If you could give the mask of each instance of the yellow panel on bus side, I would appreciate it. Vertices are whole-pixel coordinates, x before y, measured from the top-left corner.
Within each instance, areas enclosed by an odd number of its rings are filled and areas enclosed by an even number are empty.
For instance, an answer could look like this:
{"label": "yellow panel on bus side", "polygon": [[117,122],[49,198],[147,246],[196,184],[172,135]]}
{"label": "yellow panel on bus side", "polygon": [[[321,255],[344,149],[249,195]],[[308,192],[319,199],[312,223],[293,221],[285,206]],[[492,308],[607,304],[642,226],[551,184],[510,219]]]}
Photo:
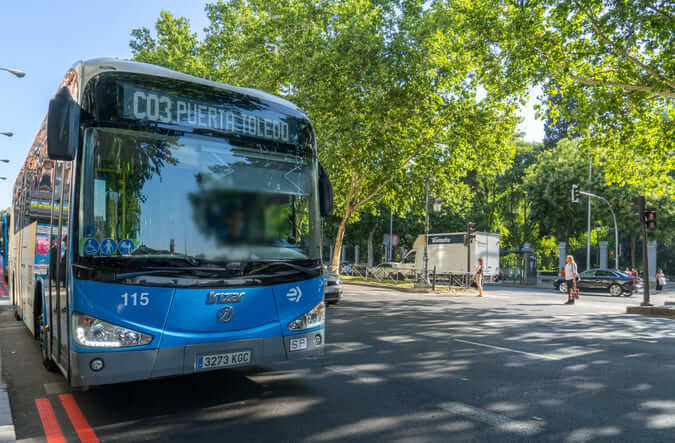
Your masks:
{"label": "yellow panel on bus side", "polygon": [[31,332],[35,334],[33,318],[34,290],[35,281],[34,270],[34,260],[37,222],[33,222],[21,231],[21,245],[19,269],[21,274],[20,278],[19,297],[21,301],[21,305],[23,321]]}

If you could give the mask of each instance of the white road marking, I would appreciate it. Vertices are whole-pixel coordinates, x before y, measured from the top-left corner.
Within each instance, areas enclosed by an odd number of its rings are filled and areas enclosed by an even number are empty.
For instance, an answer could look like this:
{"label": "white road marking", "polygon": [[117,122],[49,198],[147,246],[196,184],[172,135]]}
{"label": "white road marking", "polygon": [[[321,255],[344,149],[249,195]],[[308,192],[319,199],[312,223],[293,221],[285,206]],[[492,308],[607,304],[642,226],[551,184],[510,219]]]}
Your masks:
{"label": "white road marking", "polygon": [[558,360],[558,358],[553,357],[545,355],[536,354],[504,347],[497,346],[484,344],[465,340],[459,339],[455,339],[455,341],[473,345],[478,346],[494,349],[511,352],[517,353],[530,356],[536,358],[551,360]]}
{"label": "white road marking", "polygon": [[380,383],[385,381],[385,379],[379,376],[374,375],[365,371],[360,370],[356,368],[348,366],[341,366],[326,366],[323,368],[331,372],[352,377],[355,383],[362,384],[367,384]]}
{"label": "white road marking", "polygon": [[539,354],[522,351],[515,349],[504,347],[491,345],[459,339],[454,339],[455,341],[468,344],[504,351],[526,355],[530,357],[554,361],[559,361],[565,359],[602,352],[604,351],[599,349],[587,350],[576,346],[572,348],[566,347],[557,355],[549,353],[547,354]]}
{"label": "white road marking", "polygon": [[536,434],[542,431],[544,427],[543,423],[535,422],[513,420],[511,418],[488,411],[457,402],[447,402],[439,405],[442,410],[474,420],[482,422],[501,430],[507,432],[531,436]]}

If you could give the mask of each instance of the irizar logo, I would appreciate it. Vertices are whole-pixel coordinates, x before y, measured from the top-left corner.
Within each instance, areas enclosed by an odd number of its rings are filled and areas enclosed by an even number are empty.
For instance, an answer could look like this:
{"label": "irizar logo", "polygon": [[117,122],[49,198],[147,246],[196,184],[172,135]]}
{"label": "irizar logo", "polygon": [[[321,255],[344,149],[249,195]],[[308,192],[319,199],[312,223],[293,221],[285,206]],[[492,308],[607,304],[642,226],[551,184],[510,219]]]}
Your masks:
{"label": "irizar logo", "polygon": [[230,306],[224,306],[218,310],[217,315],[218,321],[225,323],[226,323],[232,320],[233,314],[233,308]]}
{"label": "irizar logo", "polygon": [[206,304],[215,304],[236,303],[240,302],[245,292],[231,292],[217,293],[211,290],[207,295]]}
{"label": "irizar logo", "polygon": [[302,296],[302,292],[299,286],[297,286],[290,289],[289,290],[286,295],[289,301],[294,302],[299,302]]}

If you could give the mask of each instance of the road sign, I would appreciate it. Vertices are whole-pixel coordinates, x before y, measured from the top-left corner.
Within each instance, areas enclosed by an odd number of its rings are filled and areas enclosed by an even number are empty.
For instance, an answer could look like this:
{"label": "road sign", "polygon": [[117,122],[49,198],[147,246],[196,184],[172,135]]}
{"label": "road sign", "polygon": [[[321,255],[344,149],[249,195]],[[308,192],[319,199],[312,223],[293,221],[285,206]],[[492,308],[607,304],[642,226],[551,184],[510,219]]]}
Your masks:
{"label": "road sign", "polygon": [[[392,240],[392,246],[396,247],[399,243],[399,236],[398,234],[394,234],[391,236]],[[388,234],[384,234],[383,239],[383,244],[385,245],[389,245],[389,239],[390,235]]]}

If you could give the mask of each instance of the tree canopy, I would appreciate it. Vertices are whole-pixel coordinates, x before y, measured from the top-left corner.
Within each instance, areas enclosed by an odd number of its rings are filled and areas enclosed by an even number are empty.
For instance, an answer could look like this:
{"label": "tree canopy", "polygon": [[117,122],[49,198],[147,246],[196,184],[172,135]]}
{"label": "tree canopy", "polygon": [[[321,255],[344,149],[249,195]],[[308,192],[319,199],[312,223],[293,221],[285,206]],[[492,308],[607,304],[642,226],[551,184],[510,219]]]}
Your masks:
{"label": "tree canopy", "polygon": [[503,0],[492,2],[492,7],[475,16],[476,29],[480,30],[481,38],[491,42],[494,52],[502,58],[501,68],[518,78],[527,76],[531,82],[541,84],[548,96],[562,96],[565,103],[575,103],[572,107],[549,102],[548,116],[554,121],[559,117],[574,122],[574,132],[581,136],[582,148],[591,152],[606,165],[606,181],[620,185],[639,185],[650,194],[674,198],[675,140],[673,100],[675,96],[675,61],[673,39],[675,24],[672,2],[665,0],[565,0],[523,1]]}
{"label": "tree canopy", "polygon": [[[163,12],[155,25],[156,37],[146,28],[134,30],[131,45],[134,58],[240,86],[253,87],[284,96],[304,109],[314,124],[320,148],[320,157],[328,171],[336,192],[336,208],[342,219],[337,235],[333,266],[337,266],[344,229],[351,218],[379,200],[399,210],[407,209],[422,190],[425,176],[430,173],[437,188],[447,190],[470,170],[485,168],[505,169],[513,154],[512,134],[516,124],[517,94],[523,90],[504,91],[493,73],[480,68],[488,47],[475,44],[463,12],[441,4],[428,9],[422,1],[334,0],[330,1],[290,0],[280,2],[231,0],[206,6],[210,23],[203,42],[190,30],[188,20]],[[479,86],[487,93],[478,98]]]}

